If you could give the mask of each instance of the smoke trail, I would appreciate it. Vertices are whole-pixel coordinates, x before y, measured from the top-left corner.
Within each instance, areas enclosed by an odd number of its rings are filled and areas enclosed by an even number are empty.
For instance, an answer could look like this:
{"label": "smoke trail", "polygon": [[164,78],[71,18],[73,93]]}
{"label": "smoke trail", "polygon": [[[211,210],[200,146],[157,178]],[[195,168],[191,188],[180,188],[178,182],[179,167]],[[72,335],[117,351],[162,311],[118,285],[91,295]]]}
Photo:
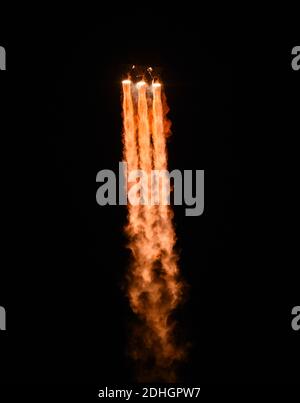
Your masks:
{"label": "smoke trail", "polygon": [[[170,206],[165,205],[162,195],[168,195],[169,182],[163,174],[158,180],[159,187],[155,187],[154,198],[159,197],[159,204],[153,204],[150,195],[154,182],[141,181],[141,198],[138,206],[128,205],[128,223],[125,229],[129,239],[129,247],[132,252],[133,259],[128,278],[128,295],[131,307],[138,320],[133,330],[131,346],[131,354],[137,365],[138,381],[176,381],[176,365],[184,356],[184,349],[177,345],[174,335],[175,322],[172,318],[172,314],[182,298],[183,284],[179,278],[179,272],[177,264],[178,259],[175,249],[176,237],[172,221],[173,214]],[[128,175],[131,170],[141,169],[150,179],[152,170],[166,171],[167,167],[166,128],[168,123],[165,116],[162,98],[162,86],[158,83],[152,85],[150,93],[147,83],[142,81],[136,84],[137,99],[135,103],[131,92],[135,90],[130,80],[124,80],[123,85],[124,157],[128,165]]]}

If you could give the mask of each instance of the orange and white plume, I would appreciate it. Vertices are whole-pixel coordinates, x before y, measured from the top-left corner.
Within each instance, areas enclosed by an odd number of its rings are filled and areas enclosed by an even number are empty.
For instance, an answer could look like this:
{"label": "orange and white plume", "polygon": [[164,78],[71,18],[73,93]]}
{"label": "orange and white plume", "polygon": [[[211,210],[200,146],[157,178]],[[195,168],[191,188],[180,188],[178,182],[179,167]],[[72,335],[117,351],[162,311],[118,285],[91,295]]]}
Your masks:
{"label": "orange and white plume", "polygon": [[[158,381],[164,381],[171,382],[176,381],[176,366],[185,358],[185,348],[180,346],[174,335],[176,323],[174,319],[174,312],[183,298],[184,283],[180,278],[178,263],[178,256],[175,249],[176,243],[176,236],[173,223],[173,212],[171,206],[164,201],[169,194],[170,188],[168,178],[162,175],[158,179],[155,187],[153,182],[141,180],[139,184],[140,188],[135,197],[135,203],[128,203],[128,217],[125,231],[128,238],[128,246],[132,253],[132,258],[128,274],[127,291],[131,308],[136,315],[136,319],[131,334],[130,353],[136,364],[137,380],[145,382]],[[167,147],[166,140],[169,134],[170,123],[166,116],[166,107],[162,84],[157,82],[150,84],[142,80],[135,84],[128,79],[122,82],[123,98],[123,158],[127,164],[127,182],[128,194],[135,189],[136,182],[130,180],[130,173],[139,170],[145,172],[148,178],[152,178],[153,170],[163,172],[168,169]]]}

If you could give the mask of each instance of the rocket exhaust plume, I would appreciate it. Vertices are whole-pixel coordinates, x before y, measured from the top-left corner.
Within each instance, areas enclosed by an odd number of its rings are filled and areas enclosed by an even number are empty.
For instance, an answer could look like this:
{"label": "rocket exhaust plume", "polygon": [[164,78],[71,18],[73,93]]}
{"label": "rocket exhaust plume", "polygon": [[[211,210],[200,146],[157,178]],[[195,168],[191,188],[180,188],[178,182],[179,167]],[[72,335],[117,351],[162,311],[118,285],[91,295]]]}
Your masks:
{"label": "rocket exhaust plume", "polygon": [[171,207],[165,201],[169,194],[169,181],[163,175],[149,182],[141,180],[137,184],[135,179],[131,182],[130,173],[139,170],[144,171],[149,179],[153,170],[166,171],[168,167],[166,139],[169,133],[170,124],[166,116],[166,106],[164,102],[163,86],[157,81],[149,85],[143,80],[135,84],[130,80],[124,80],[122,84],[123,94],[123,158],[127,163],[127,186],[131,201],[128,205],[128,217],[125,231],[128,238],[128,246],[132,253],[132,260],[128,274],[127,292],[131,308],[136,315],[137,322],[132,330],[130,352],[137,368],[137,380],[145,382],[158,381],[164,381],[171,382],[176,381],[176,368],[185,355],[185,349],[177,343],[174,335],[175,329],[174,311],[182,300],[184,285],[179,276],[178,259],[175,249],[176,238],[173,222],[173,213]]}

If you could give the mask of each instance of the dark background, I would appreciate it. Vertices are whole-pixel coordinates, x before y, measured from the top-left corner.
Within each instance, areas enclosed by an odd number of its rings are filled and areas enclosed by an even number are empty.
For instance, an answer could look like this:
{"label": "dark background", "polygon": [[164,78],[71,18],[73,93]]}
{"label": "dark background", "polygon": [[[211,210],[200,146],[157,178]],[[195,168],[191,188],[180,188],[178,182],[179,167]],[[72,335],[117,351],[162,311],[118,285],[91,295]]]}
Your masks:
{"label": "dark background", "polygon": [[291,227],[297,228],[294,207],[296,190],[298,103],[300,72],[291,71],[291,48],[300,44],[300,37],[284,35],[265,24],[234,27],[190,13],[182,16],[161,15],[151,24],[152,19],[142,13],[122,15],[94,13],[80,14],[44,13],[38,18],[32,16],[1,29],[1,45],[7,49],[7,71],[0,74],[1,97],[2,229],[2,256],[0,290],[0,304],[7,309],[7,332],[1,334],[1,380],[8,383],[72,383],[97,382],[114,384],[133,381],[133,372],[126,351],[130,311],[121,286],[129,263],[122,230],[126,217],[125,207],[100,207],[95,204],[95,174],[102,169],[117,169],[121,156],[121,102],[120,83],[130,64],[160,66],[169,105],[173,134],[169,141],[170,169],[205,169],[205,214],[199,217],[184,217],[184,207],[176,208],[176,227],[182,274],[190,286],[189,297],[178,317],[193,347],[190,359],[182,369],[182,381],[187,383],[295,383],[299,376],[299,335],[291,329],[291,308],[299,304],[299,269],[295,254],[297,246]]}

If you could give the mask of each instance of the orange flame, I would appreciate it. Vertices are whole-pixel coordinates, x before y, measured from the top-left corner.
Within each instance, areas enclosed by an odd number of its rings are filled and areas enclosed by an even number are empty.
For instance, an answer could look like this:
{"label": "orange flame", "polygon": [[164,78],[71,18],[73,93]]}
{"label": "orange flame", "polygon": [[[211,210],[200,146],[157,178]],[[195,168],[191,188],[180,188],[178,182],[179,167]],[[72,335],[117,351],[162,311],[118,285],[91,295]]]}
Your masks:
{"label": "orange flame", "polygon": [[[128,277],[128,296],[132,310],[137,316],[139,322],[134,329],[131,349],[131,353],[137,365],[139,381],[176,381],[176,365],[185,355],[184,348],[178,346],[174,336],[175,323],[171,315],[182,299],[183,289],[183,283],[179,278],[178,257],[175,251],[176,237],[172,221],[173,215],[171,207],[165,204],[160,196],[158,205],[150,202],[151,187],[149,183],[141,183],[142,192],[146,200],[136,205],[128,204],[128,222],[125,230],[129,240],[129,247],[132,252],[133,258]],[[124,158],[128,165],[128,174],[134,170],[141,169],[151,177],[152,170],[167,170],[167,149],[166,145],[167,129],[170,125],[165,115],[166,108],[163,104],[163,86],[159,83],[153,83],[151,87],[144,81],[137,82],[136,88],[130,80],[124,80],[122,84],[123,90],[123,127]],[[159,196],[169,193],[169,181],[163,175],[160,179]],[[133,96],[133,91],[137,91],[137,99]]]}

